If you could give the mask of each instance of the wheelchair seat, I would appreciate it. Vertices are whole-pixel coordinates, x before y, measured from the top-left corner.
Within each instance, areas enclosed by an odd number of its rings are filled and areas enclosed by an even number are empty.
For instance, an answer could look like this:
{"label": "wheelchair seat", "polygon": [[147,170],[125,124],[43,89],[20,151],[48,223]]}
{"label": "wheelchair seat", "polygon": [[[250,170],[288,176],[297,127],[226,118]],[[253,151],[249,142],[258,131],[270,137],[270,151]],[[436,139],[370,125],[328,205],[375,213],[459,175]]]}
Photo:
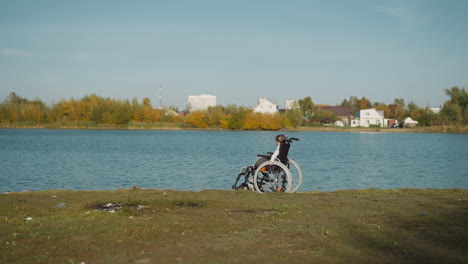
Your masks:
{"label": "wheelchair seat", "polygon": [[[289,140],[285,140],[280,144],[279,153],[277,157],[284,165],[288,165],[289,164],[288,155],[290,147],[290,142]],[[256,161],[254,168],[255,166],[255,168],[262,163],[267,160],[270,160],[273,153],[271,152],[267,152],[268,155],[260,154],[256,155],[261,158],[263,158]],[[261,163],[260,161],[261,159]]]}

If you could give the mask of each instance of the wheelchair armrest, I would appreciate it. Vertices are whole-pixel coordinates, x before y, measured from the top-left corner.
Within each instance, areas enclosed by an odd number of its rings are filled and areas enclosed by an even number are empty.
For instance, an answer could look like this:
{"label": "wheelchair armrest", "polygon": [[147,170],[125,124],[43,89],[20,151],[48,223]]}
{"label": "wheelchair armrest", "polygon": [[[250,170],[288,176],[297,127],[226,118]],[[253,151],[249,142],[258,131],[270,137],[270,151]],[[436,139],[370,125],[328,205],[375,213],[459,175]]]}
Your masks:
{"label": "wheelchair armrest", "polygon": [[257,154],[258,157],[267,158],[265,159],[270,159],[271,157],[271,155]]}

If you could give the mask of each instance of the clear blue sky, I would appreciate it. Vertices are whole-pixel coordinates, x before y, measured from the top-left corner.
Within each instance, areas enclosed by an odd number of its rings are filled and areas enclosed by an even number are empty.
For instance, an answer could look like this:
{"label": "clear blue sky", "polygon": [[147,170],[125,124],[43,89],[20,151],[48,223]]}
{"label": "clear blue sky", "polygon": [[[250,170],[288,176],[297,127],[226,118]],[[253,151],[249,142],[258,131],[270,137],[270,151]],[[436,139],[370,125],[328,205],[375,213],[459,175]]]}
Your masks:
{"label": "clear blue sky", "polygon": [[255,106],[257,97],[268,97],[282,106],[285,99],[300,99],[310,95],[314,102],[334,105],[351,96],[366,97],[372,101],[391,103],[394,98],[404,98],[406,102],[413,101],[421,106],[438,107],[447,99],[443,89],[455,86],[468,87],[468,1],[464,0],[298,0],[281,1],[271,0],[182,0],[124,1],[10,0],[0,0],[0,100],[13,91],[28,99],[39,98],[49,103],[60,99],[79,98],[90,93],[118,99],[150,98],[154,106],[158,106],[158,92],[160,84],[164,85],[163,104],[185,108],[188,95],[209,94],[216,95],[218,104],[235,104],[245,106]]}

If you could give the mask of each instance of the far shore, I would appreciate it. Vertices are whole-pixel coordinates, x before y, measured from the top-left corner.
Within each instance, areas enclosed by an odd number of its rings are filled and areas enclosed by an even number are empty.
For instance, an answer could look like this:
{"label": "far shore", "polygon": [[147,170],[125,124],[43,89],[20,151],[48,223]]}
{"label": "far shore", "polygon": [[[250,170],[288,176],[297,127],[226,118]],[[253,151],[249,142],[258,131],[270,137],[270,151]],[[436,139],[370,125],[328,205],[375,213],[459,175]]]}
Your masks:
{"label": "far shore", "polygon": [[[338,132],[377,133],[449,133],[468,134],[468,126],[438,126],[426,127],[404,128],[377,128],[373,127],[369,128],[363,127],[346,127],[324,126],[302,126],[298,127],[286,128],[271,131],[307,132]],[[81,130],[180,130],[203,131],[269,131],[267,130],[256,130],[234,129],[227,129],[216,127],[203,128],[187,127],[178,125],[170,126],[128,126],[106,125],[90,126],[80,125],[76,126],[70,125],[65,126],[45,125],[21,125],[0,124],[0,129],[55,129],[72,130],[76,129]]]}

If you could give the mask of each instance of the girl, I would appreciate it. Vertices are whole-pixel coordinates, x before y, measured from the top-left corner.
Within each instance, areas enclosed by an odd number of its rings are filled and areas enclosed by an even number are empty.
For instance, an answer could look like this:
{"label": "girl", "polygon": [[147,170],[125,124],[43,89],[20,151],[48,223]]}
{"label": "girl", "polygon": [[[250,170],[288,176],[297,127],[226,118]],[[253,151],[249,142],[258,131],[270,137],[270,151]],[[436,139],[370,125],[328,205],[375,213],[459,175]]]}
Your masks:
{"label": "girl", "polygon": [[270,165],[272,165],[275,160],[278,156],[280,152],[280,147],[282,142],[287,139],[287,136],[283,134],[280,134],[275,137],[277,147],[273,154],[272,155],[270,159]]}

